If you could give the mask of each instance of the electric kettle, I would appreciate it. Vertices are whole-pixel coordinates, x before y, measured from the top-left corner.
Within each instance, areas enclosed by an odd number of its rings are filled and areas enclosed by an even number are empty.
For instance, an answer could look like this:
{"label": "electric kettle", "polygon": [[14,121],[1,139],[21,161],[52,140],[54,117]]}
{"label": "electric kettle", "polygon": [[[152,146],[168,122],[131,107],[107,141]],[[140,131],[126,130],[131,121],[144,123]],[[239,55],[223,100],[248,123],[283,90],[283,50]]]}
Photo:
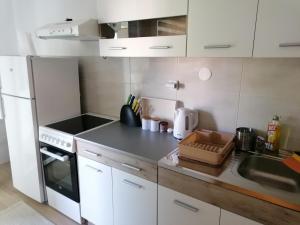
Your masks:
{"label": "electric kettle", "polygon": [[182,139],[184,138],[196,128],[198,124],[198,112],[185,108],[179,108],[175,110],[174,121],[174,125],[173,136],[178,139]]}

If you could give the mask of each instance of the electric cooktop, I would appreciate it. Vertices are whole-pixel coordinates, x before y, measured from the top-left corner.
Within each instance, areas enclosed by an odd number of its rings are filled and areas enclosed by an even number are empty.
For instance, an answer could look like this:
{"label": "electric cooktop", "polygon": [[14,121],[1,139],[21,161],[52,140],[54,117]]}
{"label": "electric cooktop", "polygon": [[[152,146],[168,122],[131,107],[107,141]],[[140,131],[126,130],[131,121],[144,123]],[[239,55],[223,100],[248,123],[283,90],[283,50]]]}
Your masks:
{"label": "electric cooktop", "polygon": [[114,121],[109,119],[94,116],[86,114],[80,116],[69,119],[55,123],[45,126],[47,127],[64,132],[70,134],[75,135],[94,128],[105,124]]}
{"label": "electric cooktop", "polygon": [[74,136],[97,127],[102,127],[100,126],[104,125],[114,121],[113,120],[105,118],[95,116],[87,114],[83,114],[83,115],[54,123],[44,126],[39,126],[39,141],[45,144],[47,144],[55,147],[72,153],[76,152],[74,140]]}

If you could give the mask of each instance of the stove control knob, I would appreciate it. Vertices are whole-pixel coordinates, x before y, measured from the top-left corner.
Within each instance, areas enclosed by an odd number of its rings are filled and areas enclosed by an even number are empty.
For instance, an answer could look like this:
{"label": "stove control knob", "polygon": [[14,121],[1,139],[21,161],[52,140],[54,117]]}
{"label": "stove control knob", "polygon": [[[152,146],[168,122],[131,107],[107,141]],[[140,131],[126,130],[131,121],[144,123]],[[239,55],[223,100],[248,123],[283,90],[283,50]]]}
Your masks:
{"label": "stove control knob", "polygon": [[65,141],[62,140],[61,142],[61,146],[64,146],[65,145]]}
{"label": "stove control knob", "polygon": [[66,147],[70,148],[68,147],[71,147],[71,143],[67,143],[66,146]]}

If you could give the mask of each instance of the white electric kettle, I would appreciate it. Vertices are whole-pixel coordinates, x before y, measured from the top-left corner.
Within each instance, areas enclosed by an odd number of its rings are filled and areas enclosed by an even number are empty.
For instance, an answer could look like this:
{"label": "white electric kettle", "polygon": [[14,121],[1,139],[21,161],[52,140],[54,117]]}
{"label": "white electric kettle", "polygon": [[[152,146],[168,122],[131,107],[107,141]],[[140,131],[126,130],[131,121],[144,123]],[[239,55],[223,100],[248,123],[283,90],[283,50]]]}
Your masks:
{"label": "white electric kettle", "polygon": [[196,128],[198,124],[198,112],[185,108],[178,108],[177,110],[176,108],[174,119],[174,125],[173,136],[178,139],[182,139],[184,138]]}

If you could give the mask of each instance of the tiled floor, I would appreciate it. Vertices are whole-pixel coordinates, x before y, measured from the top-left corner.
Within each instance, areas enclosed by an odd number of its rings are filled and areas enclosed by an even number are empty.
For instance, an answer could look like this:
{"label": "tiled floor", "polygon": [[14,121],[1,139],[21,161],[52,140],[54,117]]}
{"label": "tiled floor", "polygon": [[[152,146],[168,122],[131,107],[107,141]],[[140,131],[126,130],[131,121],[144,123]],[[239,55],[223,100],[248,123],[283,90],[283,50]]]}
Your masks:
{"label": "tiled floor", "polygon": [[13,188],[12,183],[11,176],[10,167],[8,163],[0,165],[0,211],[14,204],[19,201],[23,201],[34,209],[49,220],[56,224],[57,225],[78,225],[77,223],[69,219],[60,213],[48,206],[47,205],[38,203],[31,199],[27,197]]}

